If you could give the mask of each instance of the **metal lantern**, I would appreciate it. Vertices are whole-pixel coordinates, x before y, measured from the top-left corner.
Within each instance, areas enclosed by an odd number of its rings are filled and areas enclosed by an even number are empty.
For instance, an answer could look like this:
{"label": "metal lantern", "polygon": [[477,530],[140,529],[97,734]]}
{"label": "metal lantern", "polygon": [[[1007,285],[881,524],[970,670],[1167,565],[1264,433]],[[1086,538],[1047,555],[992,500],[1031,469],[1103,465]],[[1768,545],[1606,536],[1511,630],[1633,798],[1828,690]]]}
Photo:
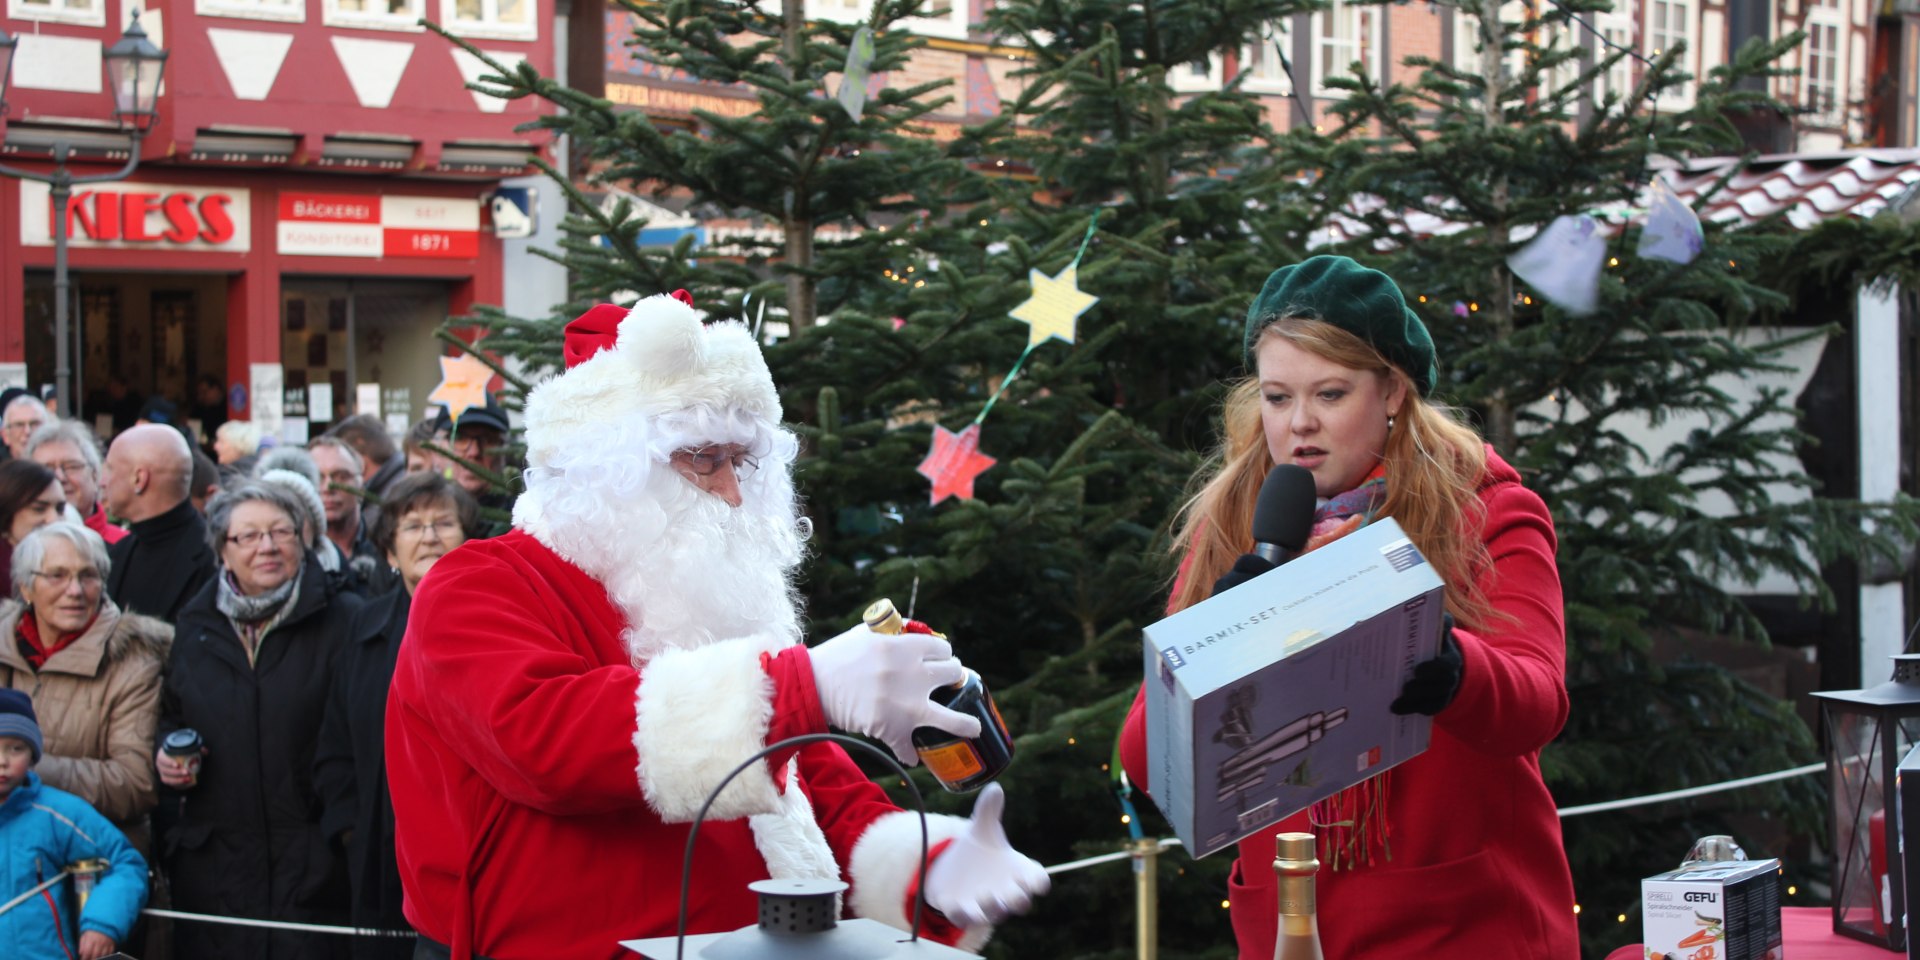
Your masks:
{"label": "metal lantern", "polygon": [[1904,950],[1904,876],[1889,852],[1899,850],[1896,767],[1920,738],[1920,653],[1892,656],[1895,664],[1891,681],[1866,689],[1815,693],[1824,703],[1833,865],[1833,929],[1837,933],[1894,950]]}
{"label": "metal lantern", "polygon": [[158,92],[168,52],[153,45],[139,22],[139,14],[136,10],[128,27],[121,38],[104,52],[103,58],[107,84],[114,98],[114,116],[117,121],[130,124],[144,133],[158,117],[157,101]]}
{"label": "metal lantern", "polygon": [[835,880],[765,880],[748,885],[759,897],[759,924],[728,933],[685,937],[683,951],[677,936],[627,941],[620,944],[650,960],[907,960],[961,960],[975,955],[923,939],[910,940],[899,930],[869,919],[838,920],[838,897],[848,886]]}
{"label": "metal lantern", "polygon": [[0,30],[0,119],[4,119],[6,112],[6,97],[10,80],[10,70],[18,39],[8,35],[4,30]]}

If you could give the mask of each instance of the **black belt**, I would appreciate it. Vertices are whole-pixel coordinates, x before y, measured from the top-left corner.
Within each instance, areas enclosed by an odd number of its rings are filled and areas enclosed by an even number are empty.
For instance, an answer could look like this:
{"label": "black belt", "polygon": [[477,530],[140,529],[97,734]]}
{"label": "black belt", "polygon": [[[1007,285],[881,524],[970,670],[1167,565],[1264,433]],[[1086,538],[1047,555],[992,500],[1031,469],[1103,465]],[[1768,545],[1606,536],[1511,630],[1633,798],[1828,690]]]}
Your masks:
{"label": "black belt", "polygon": [[[440,943],[424,935],[419,935],[416,940],[416,945],[413,955],[413,960],[451,960],[451,950],[449,946]],[[491,960],[477,953],[473,955],[473,960]]]}

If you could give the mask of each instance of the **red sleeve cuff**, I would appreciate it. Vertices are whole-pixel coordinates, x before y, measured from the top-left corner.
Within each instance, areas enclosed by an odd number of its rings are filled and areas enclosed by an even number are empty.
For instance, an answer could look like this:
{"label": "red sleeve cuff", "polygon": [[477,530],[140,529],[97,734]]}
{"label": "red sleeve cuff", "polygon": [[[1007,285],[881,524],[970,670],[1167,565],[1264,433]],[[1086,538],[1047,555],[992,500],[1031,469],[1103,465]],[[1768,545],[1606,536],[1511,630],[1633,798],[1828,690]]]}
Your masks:
{"label": "red sleeve cuff", "polygon": [[[828,727],[819,698],[809,654],[804,646],[797,644],[775,653],[760,654],[760,664],[774,685],[773,710],[769,723],[767,743],[772,744],[791,737],[826,732]],[[768,756],[769,770],[776,774],[784,768],[796,751],[782,751]],[[784,792],[785,778],[775,774],[774,780]]]}
{"label": "red sleeve cuff", "polygon": [[[919,932],[921,936],[947,946],[955,946],[966,932],[929,904],[922,913]],[[919,896],[920,873],[916,870],[911,876],[907,886],[903,907],[903,914],[911,924],[914,913],[915,903]],[[929,868],[953,842],[953,837],[934,843],[929,850],[928,857]]]}

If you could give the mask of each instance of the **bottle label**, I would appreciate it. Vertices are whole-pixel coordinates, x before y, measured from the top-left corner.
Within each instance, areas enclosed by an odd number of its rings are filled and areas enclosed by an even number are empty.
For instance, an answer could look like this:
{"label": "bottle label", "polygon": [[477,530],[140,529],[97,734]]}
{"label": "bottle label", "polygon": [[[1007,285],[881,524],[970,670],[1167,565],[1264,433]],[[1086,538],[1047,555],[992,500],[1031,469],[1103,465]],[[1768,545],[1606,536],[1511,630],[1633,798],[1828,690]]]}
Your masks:
{"label": "bottle label", "polygon": [[984,766],[972,745],[963,739],[946,744],[917,748],[918,755],[937,779],[947,783],[957,783],[984,771]]}

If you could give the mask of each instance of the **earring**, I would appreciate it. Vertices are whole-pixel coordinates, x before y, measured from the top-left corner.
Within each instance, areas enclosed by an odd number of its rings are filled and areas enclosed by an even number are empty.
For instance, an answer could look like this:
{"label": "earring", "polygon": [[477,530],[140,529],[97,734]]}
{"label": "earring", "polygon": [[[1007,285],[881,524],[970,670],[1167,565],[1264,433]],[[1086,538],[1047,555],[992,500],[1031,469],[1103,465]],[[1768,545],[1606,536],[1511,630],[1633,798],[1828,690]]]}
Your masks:
{"label": "earring", "polygon": [[1391,433],[1394,427],[1395,422],[1395,418],[1393,415],[1389,415],[1387,419],[1387,425],[1389,433]]}

